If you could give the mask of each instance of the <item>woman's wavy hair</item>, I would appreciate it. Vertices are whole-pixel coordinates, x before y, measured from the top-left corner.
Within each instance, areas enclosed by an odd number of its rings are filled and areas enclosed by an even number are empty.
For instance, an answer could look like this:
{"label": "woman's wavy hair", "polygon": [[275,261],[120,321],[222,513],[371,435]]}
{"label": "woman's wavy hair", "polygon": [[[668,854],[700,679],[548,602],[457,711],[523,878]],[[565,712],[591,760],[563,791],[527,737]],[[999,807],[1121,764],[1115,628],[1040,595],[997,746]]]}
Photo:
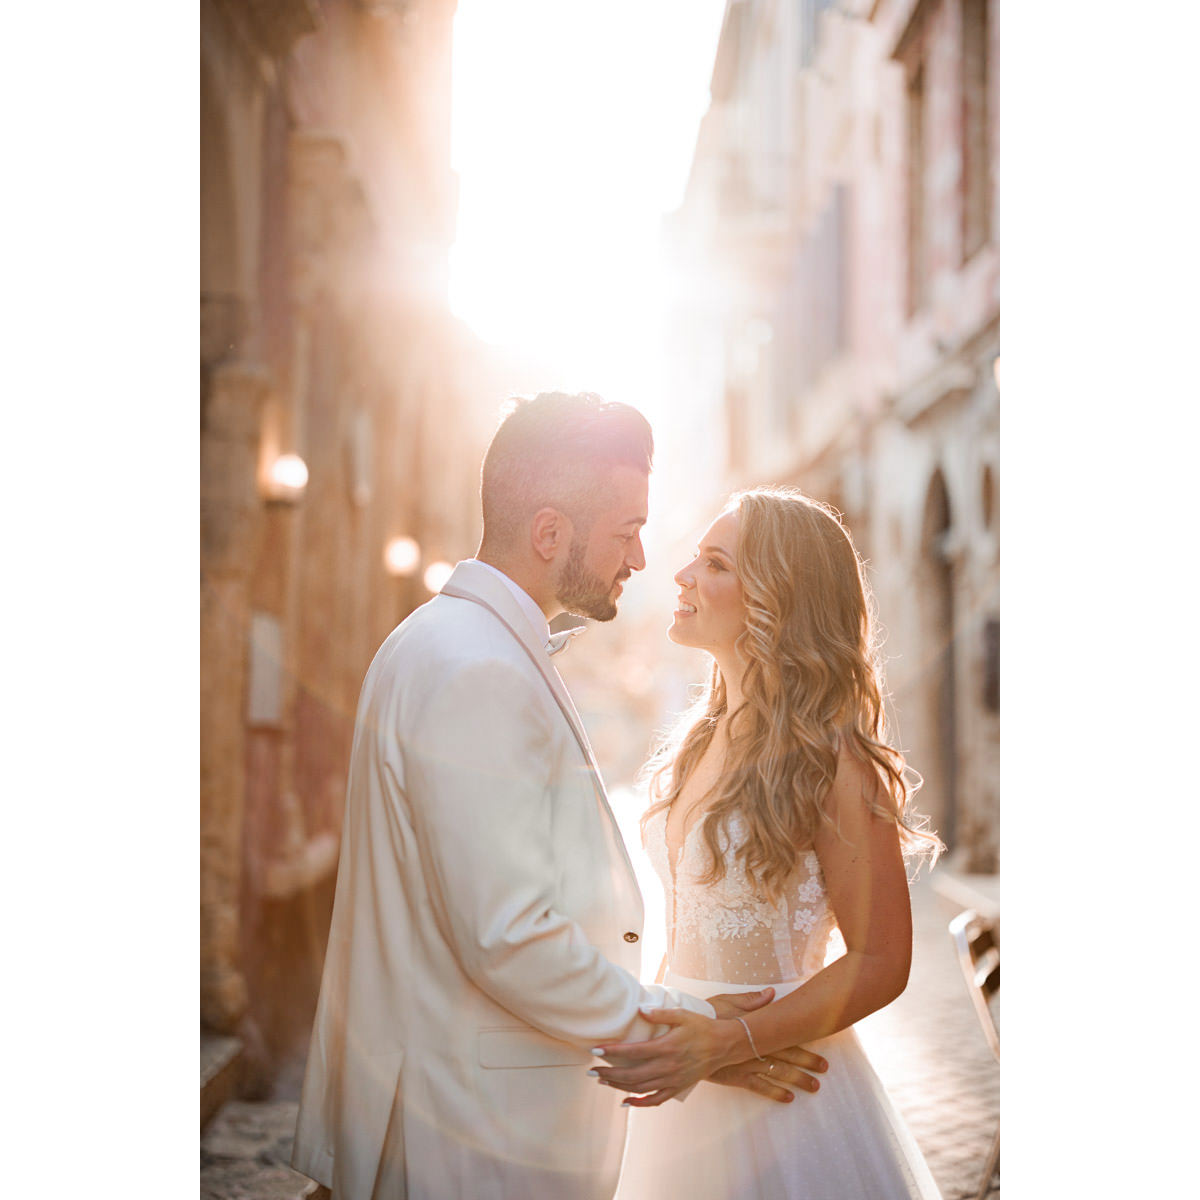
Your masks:
{"label": "woman's wavy hair", "polygon": [[[871,769],[881,786],[869,801],[872,811],[897,823],[906,857],[927,855],[934,860],[943,846],[910,809],[912,797],[921,781],[887,740],[882,665],[873,601],[862,563],[843,524],[832,509],[792,488],[762,487],[734,494],[725,510],[738,515],[739,533],[735,559],[748,617],[736,646],[747,664],[742,682],[743,704],[730,718],[728,766],[713,790],[702,832],[712,860],[705,882],[714,883],[726,873],[722,845],[734,813],[743,819],[748,835],[736,852],[751,878],[776,902],[797,864],[798,851],[810,845],[820,825],[834,826],[823,805],[834,779],[840,745]],[[727,706],[725,682],[715,661],[708,685],[647,765],[651,804],[642,821],[671,804],[700,761]]]}

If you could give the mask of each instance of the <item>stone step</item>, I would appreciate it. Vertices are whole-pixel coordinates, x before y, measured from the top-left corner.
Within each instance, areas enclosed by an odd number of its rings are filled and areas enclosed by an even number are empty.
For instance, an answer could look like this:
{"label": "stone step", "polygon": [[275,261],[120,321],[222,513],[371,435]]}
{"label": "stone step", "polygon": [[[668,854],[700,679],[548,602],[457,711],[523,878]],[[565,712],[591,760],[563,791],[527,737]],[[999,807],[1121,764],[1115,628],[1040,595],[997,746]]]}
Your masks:
{"label": "stone step", "polygon": [[224,1104],[201,1137],[200,1200],[316,1200],[318,1185],[289,1166],[298,1108],[296,1101],[246,1101],[233,1100]]}
{"label": "stone step", "polygon": [[219,1109],[235,1095],[239,1081],[242,1057],[242,1042],[236,1037],[217,1034],[202,1029],[200,1037],[200,1126],[202,1132]]}

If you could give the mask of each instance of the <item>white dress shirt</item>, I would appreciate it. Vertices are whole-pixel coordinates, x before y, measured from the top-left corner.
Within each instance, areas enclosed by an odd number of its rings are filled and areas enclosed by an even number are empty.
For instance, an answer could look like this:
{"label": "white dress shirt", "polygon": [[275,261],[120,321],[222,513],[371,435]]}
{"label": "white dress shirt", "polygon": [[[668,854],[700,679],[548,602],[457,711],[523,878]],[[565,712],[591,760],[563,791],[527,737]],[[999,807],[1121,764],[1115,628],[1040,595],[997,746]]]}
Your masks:
{"label": "white dress shirt", "polygon": [[469,560],[477,563],[504,583],[530,622],[531,627],[536,633],[543,644],[548,644],[550,637],[550,627],[540,607],[525,590],[502,571],[490,564],[478,559]]}

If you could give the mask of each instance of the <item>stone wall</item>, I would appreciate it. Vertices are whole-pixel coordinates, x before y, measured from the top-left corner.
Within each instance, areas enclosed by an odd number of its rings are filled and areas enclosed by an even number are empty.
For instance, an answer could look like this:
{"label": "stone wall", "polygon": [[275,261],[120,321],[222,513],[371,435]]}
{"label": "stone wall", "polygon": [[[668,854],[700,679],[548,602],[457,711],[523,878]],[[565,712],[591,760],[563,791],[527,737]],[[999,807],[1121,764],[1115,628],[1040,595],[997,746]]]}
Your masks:
{"label": "stone wall", "polygon": [[[501,397],[478,391],[477,348],[447,311],[446,263],[455,220],[455,181],[449,166],[449,71],[453,0],[363,5],[347,0],[201,0],[202,215],[201,258],[201,1018],[208,1028],[240,1034],[248,1048],[248,1090],[267,1088],[278,1063],[307,1038],[329,920],[357,692],[373,653],[393,626],[428,596],[418,571],[433,560],[468,557],[478,543],[477,469]],[[423,556],[416,575],[395,578],[385,569],[384,546],[398,535],[415,538]],[[272,485],[272,471],[281,455],[298,455],[307,466],[307,485],[291,494]]]}

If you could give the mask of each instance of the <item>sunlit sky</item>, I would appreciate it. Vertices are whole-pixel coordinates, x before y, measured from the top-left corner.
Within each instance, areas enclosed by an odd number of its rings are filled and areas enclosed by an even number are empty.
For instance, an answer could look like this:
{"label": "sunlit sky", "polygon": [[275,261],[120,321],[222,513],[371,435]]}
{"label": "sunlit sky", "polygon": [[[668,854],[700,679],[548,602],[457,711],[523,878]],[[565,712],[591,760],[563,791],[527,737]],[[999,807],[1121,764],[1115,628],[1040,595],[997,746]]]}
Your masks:
{"label": "sunlit sky", "polygon": [[708,88],[725,0],[460,0],[455,18],[452,161],[460,180],[457,241],[451,252],[451,302],[454,312],[485,340],[563,368],[551,385],[590,390],[645,407],[657,387],[660,298],[659,238],[662,215],[680,204]]}

